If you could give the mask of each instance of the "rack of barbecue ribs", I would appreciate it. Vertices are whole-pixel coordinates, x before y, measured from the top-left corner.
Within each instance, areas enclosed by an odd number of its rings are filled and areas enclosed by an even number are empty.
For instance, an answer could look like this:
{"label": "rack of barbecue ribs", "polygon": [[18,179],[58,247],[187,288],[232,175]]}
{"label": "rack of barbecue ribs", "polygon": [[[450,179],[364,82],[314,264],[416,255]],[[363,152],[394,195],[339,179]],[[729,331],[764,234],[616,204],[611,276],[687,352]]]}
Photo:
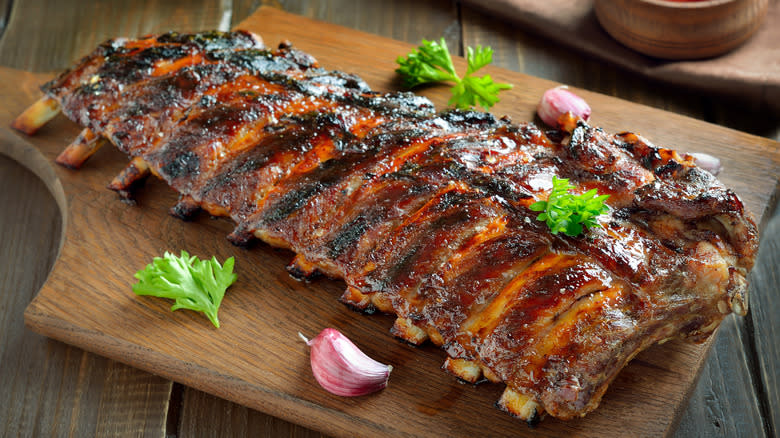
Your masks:
{"label": "rack of barbecue ribs", "polygon": [[[321,69],[315,59],[285,43],[268,50],[254,34],[240,31],[165,35],[107,41],[65,73],[43,86],[45,96],[16,119],[13,127],[30,134],[60,111],[85,129],[56,161],[76,169],[106,140],[132,157],[129,164],[110,184],[126,198],[137,181],[153,173],[181,194],[171,213],[184,219],[202,208],[211,215],[231,217],[238,225],[227,238],[238,245],[258,239],[298,254],[288,269],[299,278],[321,273],[347,282],[341,301],[363,312],[383,311],[398,315],[391,333],[415,345],[429,340],[447,351],[446,369],[462,380],[503,382],[507,387],[497,406],[530,423],[547,414],[563,419],[579,418],[595,408],[615,375],[639,352],[652,344],[678,337],[701,343],[713,332],[727,313],[747,313],[746,276],[753,264],[758,240],[756,227],[739,198],[685,154],[662,148],[633,133],[610,134],[580,121],[572,131],[547,130],[476,111],[436,111],[430,100],[408,93],[378,94],[355,75]],[[600,218],[600,225],[577,237],[552,233],[528,206],[550,195],[552,175],[567,179],[581,191],[595,188],[608,197],[609,213]]]}

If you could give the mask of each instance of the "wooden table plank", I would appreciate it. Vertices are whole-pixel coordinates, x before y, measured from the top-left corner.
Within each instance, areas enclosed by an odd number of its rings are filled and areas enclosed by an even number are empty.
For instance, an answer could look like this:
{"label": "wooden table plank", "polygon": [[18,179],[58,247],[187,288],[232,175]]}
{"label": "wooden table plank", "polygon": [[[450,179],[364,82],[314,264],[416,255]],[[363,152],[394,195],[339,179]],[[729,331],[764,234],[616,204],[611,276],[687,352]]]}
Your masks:
{"label": "wooden table plank", "polygon": [[57,255],[60,240],[61,216],[57,204],[40,179],[20,164],[0,154],[0,186],[21,189],[0,191],[0,205],[9,206],[0,217],[0,254],[0,328],[0,388],[0,422],[4,436],[53,436],[58,435],[91,436],[97,433],[111,431],[124,435],[135,431],[152,430],[164,431],[165,411],[171,385],[169,381],[33,333],[25,328],[22,316],[25,308],[43,283]]}
{"label": "wooden table plank", "polygon": [[757,437],[765,436],[759,403],[750,365],[750,354],[745,348],[745,341],[739,328],[743,321],[731,314],[722,324],[717,333],[707,361],[700,373],[698,383],[691,395],[687,409],[680,413],[679,425],[674,435],[678,437],[703,436],[734,436]]}
{"label": "wooden table plank", "polygon": [[263,413],[191,388],[186,388],[182,405],[181,419],[179,424],[178,435],[183,437],[196,436],[251,437],[263,437],[272,438],[284,436],[294,438],[321,438],[327,435],[288,422]]}
{"label": "wooden table plank", "polygon": [[763,391],[763,413],[769,436],[776,436],[780,431],[780,301],[777,296],[780,289],[780,208],[777,208],[773,219],[764,231],[764,239],[761,243],[757,265],[751,274],[752,287],[751,304],[751,319],[746,328],[747,335],[752,337],[755,343],[755,349],[752,364],[759,380],[754,383]]}
{"label": "wooden table plank", "polygon": [[166,429],[167,417],[173,382],[167,379],[153,375],[114,361],[107,360],[107,373],[103,384],[108,390],[102,392],[98,406],[95,432],[96,436],[166,436]]}
{"label": "wooden table plank", "polygon": [[[233,26],[237,25],[261,5],[270,6],[299,15],[403,41],[417,43],[423,38],[430,39],[445,36],[448,44],[458,47],[460,40],[460,29],[458,21],[458,10],[455,3],[447,0],[430,0],[423,2],[416,0],[401,0],[389,2],[384,0],[340,0],[326,1],[306,0],[268,1],[234,0]],[[274,41],[265,41],[269,46],[278,43]]]}

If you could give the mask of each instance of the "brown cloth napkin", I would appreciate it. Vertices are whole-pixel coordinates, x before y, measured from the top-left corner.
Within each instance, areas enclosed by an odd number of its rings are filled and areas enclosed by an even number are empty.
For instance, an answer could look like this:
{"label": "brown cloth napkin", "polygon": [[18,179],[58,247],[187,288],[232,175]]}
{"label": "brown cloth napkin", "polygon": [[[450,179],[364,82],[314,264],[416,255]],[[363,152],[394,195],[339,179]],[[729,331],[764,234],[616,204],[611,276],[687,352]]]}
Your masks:
{"label": "brown cloth napkin", "polygon": [[780,112],[780,0],[771,0],[762,27],[744,44],[730,52],[711,59],[688,61],[665,61],[643,55],[622,45],[610,37],[600,25],[593,11],[592,0],[466,0],[472,5],[510,20],[546,37],[625,68],[648,76],[684,86],[749,100],[752,107],[765,108]]}

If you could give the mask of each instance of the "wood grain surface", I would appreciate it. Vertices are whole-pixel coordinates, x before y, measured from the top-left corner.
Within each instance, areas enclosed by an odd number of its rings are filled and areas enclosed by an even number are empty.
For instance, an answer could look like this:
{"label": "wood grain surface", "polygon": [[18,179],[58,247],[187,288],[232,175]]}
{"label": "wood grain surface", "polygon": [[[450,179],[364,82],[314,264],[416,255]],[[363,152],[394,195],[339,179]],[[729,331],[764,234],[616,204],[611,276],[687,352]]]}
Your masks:
{"label": "wood grain surface", "polygon": [[[0,212],[0,338],[0,402],[0,436],[316,436],[320,434],[251,409],[40,336],[24,329],[21,314],[44,280],[55,258],[61,237],[60,214],[49,188],[17,161],[6,158],[11,143],[26,146],[14,135],[14,142],[3,141],[0,150],[0,181],[6,189],[0,192],[4,208]],[[240,0],[215,2],[206,0],[131,1],[27,0],[23,2],[0,1],[0,30],[7,26],[0,40],[0,65],[37,71],[61,70],[105,39],[122,34],[129,36],[172,29],[189,30],[215,28],[227,21],[235,25],[263,2],[291,12],[414,43],[444,35],[452,49],[486,43],[496,48],[496,65],[634,101],[774,139],[780,138],[780,118],[748,102],[703,94],[638,77],[539,38],[532,32],[450,1],[274,1]],[[780,418],[779,377],[780,302],[775,299],[778,282],[780,218],[776,216],[764,232],[758,262],[751,277],[751,312],[747,318],[728,318],[719,331],[697,385],[677,425],[667,431],[676,436],[775,436]],[[68,142],[72,131],[59,133],[62,146]],[[12,105],[2,109],[9,118],[17,108]],[[24,93],[34,94],[37,84],[29,83]],[[42,21],[41,16],[59,17]]]}
{"label": "wood grain surface", "polygon": [[[138,198],[139,207],[116,202],[114,194],[101,188],[125,162],[117,151],[100,151],[82,171],[54,170],[63,186],[67,204],[64,248],[46,284],[27,311],[28,323],[41,332],[215,394],[334,435],[363,434],[466,435],[531,433],[548,437],[572,432],[585,436],[600,436],[608,429],[640,435],[664,434],[674,425],[674,412],[679,412],[706,353],[706,347],[674,342],[651,350],[641,356],[620,375],[600,409],[583,420],[570,422],[547,421],[533,432],[491,407],[501,390],[496,384],[477,388],[461,385],[438,369],[445,355],[433,347],[415,349],[392,340],[387,333],[391,320],[387,317],[360,317],[336,302],[342,283],[324,280],[307,286],[289,279],[282,268],[291,255],[265,247],[242,253],[223,240],[232,224],[203,217],[194,223],[182,223],[166,215],[167,207],[175,202],[175,194],[158,181],[148,183]],[[774,142],[597,94],[582,92],[608,130],[621,130],[630,125],[660,144],[708,145],[712,151],[752,170],[750,179],[725,174],[722,179],[737,190],[752,210],[763,214],[777,190],[778,150]],[[136,298],[129,290],[133,272],[160,252],[184,248],[199,254],[238,255],[240,279],[222,306],[223,328],[216,332],[198,315],[182,312],[170,314],[163,300]],[[317,56],[326,67],[357,72],[379,91],[397,88],[392,71],[392,59],[410,49],[408,45],[266,9],[240,25],[260,33],[268,42],[289,38],[300,48]],[[358,401],[329,397],[309,378],[306,348],[295,337],[296,330],[311,334],[328,325],[338,326],[376,358],[396,365],[390,390]],[[491,72],[495,78],[520,84],[503,98],[497,110],[521,120],[531,118],[537,98],[552,83],[495,68]],[[64,137],[75,135],[77,127],[59,118],[30,140],[49,161],[61,150]],[[2,83],[22,83],[24,87],[2,88],[3,100],[16,103],[8,111],[20,110],[34,99],[33,85],[43,77],[2,70]],[[441,105],[447,99],[445,89],[435,87],[425,92]],[[630,411],[634,420],[629,430],[620,418]]]}

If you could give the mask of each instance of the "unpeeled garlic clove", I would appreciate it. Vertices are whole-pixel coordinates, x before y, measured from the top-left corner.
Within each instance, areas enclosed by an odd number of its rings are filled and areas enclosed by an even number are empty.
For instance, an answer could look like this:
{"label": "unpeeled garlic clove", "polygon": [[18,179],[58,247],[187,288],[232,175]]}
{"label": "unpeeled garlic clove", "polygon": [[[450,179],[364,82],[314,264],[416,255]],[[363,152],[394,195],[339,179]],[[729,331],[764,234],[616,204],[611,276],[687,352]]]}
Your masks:
{"label": "unpeeled garlic clove", "polygon": [[322,387],[331,393],[342,396],[360,396],[378,391],[386,387],[392,367],[373,360],[365,354],[343,334],[332,328],[326,328],[314,339],[309,340],[299,333],[300,337],[311,347],[310,361],[312,370],[315,378]]}
{"label": "unpeeled garlic clove", "polygon": [[591,114],[591,109],[585,100],[570,91],[564,85],[546,90],[537,107],[537,113],[544,123],[552,127],[558,128],[570,132],[575,128],[577,120],[587,121]]}
{"label": "unpeeled garlic clove", "polygon": [[716,176],[721,172],[722,168],[722,164],[720,159],[711,155],[704,153],[693,152],[687,154],[693,157],[696,165],[705,170],[709,172],[714,176]]}

